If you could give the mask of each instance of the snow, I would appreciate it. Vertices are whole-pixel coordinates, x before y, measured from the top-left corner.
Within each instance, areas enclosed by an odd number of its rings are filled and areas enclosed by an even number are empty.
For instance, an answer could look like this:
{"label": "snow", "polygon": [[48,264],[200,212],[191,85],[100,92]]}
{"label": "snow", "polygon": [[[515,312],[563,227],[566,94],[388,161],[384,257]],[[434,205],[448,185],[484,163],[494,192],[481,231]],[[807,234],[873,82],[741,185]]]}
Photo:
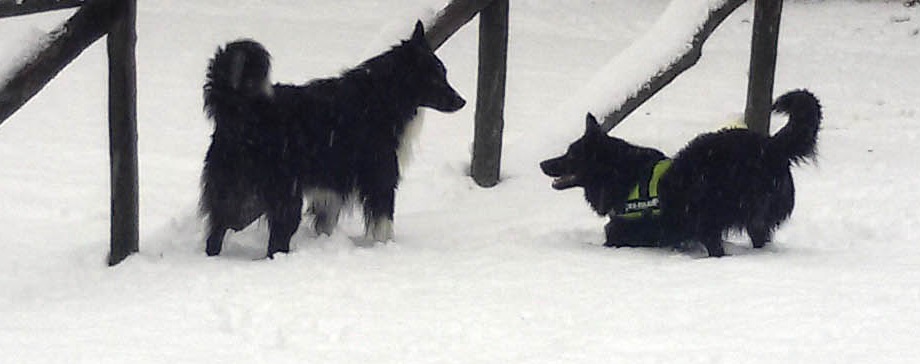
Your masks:
{"label": "snow", "polygon": [[685,0],[683,1],[672,1],[650,29],[621,52],[600,70],[592,79],[571,101],[573,109],[590,111],[596,115],[606,115],[612,112],[630,97],[636,94],[645,84],[649,76],[659,74],[692,48],[693,38],[703,26],[711,11],[724,5],[728,0]]}
{"label": "snow", "polygon": [[[14,35],[20,37],[9,43],[19,47],[16,51],[4,51],[5,59],[0,64],[0,88],[6,85],[16,70],[33,61],[38,54],[46,45],[54,40],[56,36],[61,34],[60,29],[49,32],[34,27],[30,27],[24,32],[20,32]],[[27,47],[20,47],[23,44],[28,45]]]}
{"label": "snow", "polygon": [[[564,108],[574,95],[588,94],[591,80],[612,79],[603,69],[640,39],[658,39],[662,19],[676,8],[668,1],[512,1],[503,183],[492,189],[479,189],[468,178],[477,50],[475,22],[461,31],[438,51],[448,68],[450,80],[471,104],[456,114],[429,113],[397,196],[394,243],[357,248],[349,237],[361,235],[360,213],[347,218],[333,237],[314,237],[303,228],[294,238],[292,254],[263,261],[267,234],[264,222],[229,237],[223,256],[204,256],[202,224],[196,215],[199,174],[212,127],[201,111],[201,89],[207,60],[221,43],[244,36],[263,41],[274,56],[274,78],[289,83],[337,73],[390,44],[444,1],[313,2],[308,6],[297,0],[139,2],[138,78],[141,209],[141,252],[114,268],[106,267],[109,201],[104,43],[93,45],[0,129],[0,363],[610,363],[740,363],[904,363],[920,358],[916,329],[920,323],[920,273],[918,164],[920,15],[897,1],[787,1],[783,10],[776,92],[807,86],[825,105],[825,123],[819,139],[819,163],[796,168],[797,208],[769,248],[754,252],[743,237],[731,236],[730,257],[714,259],[662,250],[601,248],[603,220],[590,212],[579,191],[556,192],[535,164],[559,152],[582,131],[584,111]],[[726,20],[707,42],[701,61],[617,127],[613,134],[673,153],[696,134],[718,128],[744,105],[752,8],[748,3]],[[0,20],[0,55],[20,54],[34,30],[50,31],[69,15],[69,11]],[[649,62],[661,48],[653,43],[637,62]],[[11,56],[0,56],[0,67],[10,68]]]}

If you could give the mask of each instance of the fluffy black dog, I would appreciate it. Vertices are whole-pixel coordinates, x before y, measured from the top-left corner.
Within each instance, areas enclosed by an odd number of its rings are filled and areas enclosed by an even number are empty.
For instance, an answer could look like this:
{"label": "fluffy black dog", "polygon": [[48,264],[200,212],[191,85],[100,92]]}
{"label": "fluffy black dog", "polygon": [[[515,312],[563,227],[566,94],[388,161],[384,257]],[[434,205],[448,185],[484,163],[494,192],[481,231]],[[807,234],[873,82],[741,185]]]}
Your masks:
{"label": "fluffy black dog", "polygon": [[796,90],[779,97],[773,105],[773,110],[789,114],[789,122],[771,138],[745,129],[728,129],[698,136],[670,160],[658,150],[636,146],[604,133],[593,116],[588,113],[585,134],[569,146],[565,155],[542,162],[540,166],[545,174],[554,178],[553,187],[558,190],[582,186],[587,201],[598,214],[611,216],[606,228],[606,246],[664,246],[677,247],[686,242],[702,242],[710,256],[718,257],[724,255],[722,236],[731,229],[747,231],[754,248],[761,248],[772,239],[773,232],[791,214],[794,204],[794,186],[789,166],[815,158],[817,135],[822,117],[820,102],[807,90]]}
{"label": "fluffy black dog", "polygon": [[334,78],[313,80],[305,85],[272,85],[269,78],[270,55],[261,44],[251,40],[233,42],[218,50],[209,65],[204,90],[205,111],[216,122],[212,142],[205,158],[202,180],[201,212],[208,217],[207,255],[219,255],[226,229],[241,230],[263,215],[267,218],[270,230],[268,257],[278,252],[288,252],[290,239],[300,225],[304,196],[310,199],[309,211],[314,217],[313,225],[317,233],[331,234],[347,200],[356,201],[363,206],[367,238],[376,241],[389,241],[393,234],[394,195],[399,179],[398,149],[408,143],[404,138],[420,106],[447,112],[457,111],[465,105],[465,101],[447,82],[445,68],[425,39],[422,24],[418,22],[410,39]]}

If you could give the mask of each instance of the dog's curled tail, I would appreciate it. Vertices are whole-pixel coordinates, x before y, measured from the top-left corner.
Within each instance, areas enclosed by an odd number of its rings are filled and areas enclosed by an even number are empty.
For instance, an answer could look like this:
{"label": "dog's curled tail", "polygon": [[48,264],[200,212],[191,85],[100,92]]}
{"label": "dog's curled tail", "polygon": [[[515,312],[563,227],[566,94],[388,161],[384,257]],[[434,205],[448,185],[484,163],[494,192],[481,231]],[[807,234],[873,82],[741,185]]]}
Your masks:
{"label": "dog's curled tail", "polygon": [[221,119],[218,114],[223,110],[231,110],[240,106],[253,99],[270,97],[272,93],[271,82],[269,78],[270,68],[270,55],[260,43],[249,39],[242,39],[227,44],[223,47],[219,47],[208,65],[204,90],[204,107],[209,117],[213,118],[219,123]]}
{"label": "dog's curled tail", "polygon": [[789,118],[788,123],[772,137],[768,146],[771,153],[776,153],[794,163],[799,163],[809,160],[814,160],[816,154],[817,134],[820,128],[822,114],[820,102],[811,92],[802,89],[789,92],[777,98],[773,106],[774,111],[788,114]]}

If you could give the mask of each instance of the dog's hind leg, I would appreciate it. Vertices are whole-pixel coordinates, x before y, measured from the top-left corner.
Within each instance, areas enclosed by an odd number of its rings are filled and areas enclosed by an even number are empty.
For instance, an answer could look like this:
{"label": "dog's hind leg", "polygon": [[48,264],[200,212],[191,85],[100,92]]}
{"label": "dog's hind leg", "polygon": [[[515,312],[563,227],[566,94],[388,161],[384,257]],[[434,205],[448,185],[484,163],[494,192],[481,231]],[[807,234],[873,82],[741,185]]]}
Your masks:
{"label": "dog's hind leg", "polygon": [[283,192],[274,198],[269,199],[273,202],[267,213],[267,217],[270,231],[267,252],[267,257],[272,258],[275,253],[288,253],[290,250],[290,242],[291,238],[298,228],[302,217],[303,197],[302,190],[295,185],[286,193]]}
{"label": "dog's hind leg", "polygon": [[227,227],[221,224],[217,224],[211,223],[209,234],[207,238],[206,245],[206,254],[209,256],[215,256],[220,254],[222,247],[223,240],[226,233]]}
{"label": "dog's hind leg", "polygon": [[364,200],[365,230],[365,239],[372,241],[386,242],[392,240],[394,234],[393,227],[393,223],[395,192],[394,188],[365,195]]}
{"label": "dog's hind leg", "polygon": [[345,202],[344,196],[331,190],[318,189],[312,191],[307,194],[310,201],[310,206],[308,210],[314,217],[313,225],[315,233],[319,235],[323,234],[331,236],[339,220],[341,210]]}
{"label": "dog's hind leg", "polygon": [[709,257],[721,257],[725,255],[723,244],[722,236],[722,232],[719,230],[705,232],[701,237],[701,243],[706,247]]}
{"label": "dog's hind leg", "polygon": [[772,240],[772,231],[769,227],[764,227],[763,224],[755,224],[754,226],[750,225],[746,227],[747,233],[751,239],[753,248],[758,249],[762,248],[768,243]]}
{"label": "dog's hind leg", "polygon": [[359,197],[362,202],[365,221],[365,239],[369,241],[385,242],[393,239],[393,225],[395,194],[399,179],[398,164],[395,153],[389,156],[383,155],[377,157],[381,159],[379,163],[358,177],[358,187]]}
{"label": "dog's hind leg", "polygon": [[791,176],[787,172],[785,177],[780,179],[775,180],[774,185],[775,191],[771,194],[769,199],[765,199],[759,203],[755,204],[758,208],[748,221],[745,228],[752,242],[752,246],[757,249],[762,248],[768,243],[772,241],[774,231],[792,212],[794,205],[794,187]]}

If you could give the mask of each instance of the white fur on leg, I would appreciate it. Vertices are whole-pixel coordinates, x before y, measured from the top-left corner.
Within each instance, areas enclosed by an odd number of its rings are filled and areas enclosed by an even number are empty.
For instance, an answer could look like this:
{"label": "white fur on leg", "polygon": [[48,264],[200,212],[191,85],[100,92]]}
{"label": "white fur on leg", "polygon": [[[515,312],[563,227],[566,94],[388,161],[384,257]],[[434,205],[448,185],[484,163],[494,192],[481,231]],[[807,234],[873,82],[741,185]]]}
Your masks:
{"label": "white fur on leg", "polygon": [[418,137],[421,132],[422,127],[424,123],[425,113],[425,109],[419,108],[415,117],[407,123],[399,140],[399,146],[397,152],[397,157],[400,171],[404,171],[412,159],[414,147],[418,144]]}
{"label": "white fur on leg", "polygon": [[366,222],[365,240],[368,241],[385,242],[393,240],[393,220],[386,218],[380,218],[375,220],[371,219]]}
{"label": "white fur on leg", "polygon": [[344,204],[344,196],[327,189],[314,189],[309,191],[305,194],[310,203],[309,212],[315,215],[325,215],[326,219],[325,224],[314,224],[315,232],[318,235],[326,234],[327,235],[332,235],[334,229],[337,224],[341,210]]}

